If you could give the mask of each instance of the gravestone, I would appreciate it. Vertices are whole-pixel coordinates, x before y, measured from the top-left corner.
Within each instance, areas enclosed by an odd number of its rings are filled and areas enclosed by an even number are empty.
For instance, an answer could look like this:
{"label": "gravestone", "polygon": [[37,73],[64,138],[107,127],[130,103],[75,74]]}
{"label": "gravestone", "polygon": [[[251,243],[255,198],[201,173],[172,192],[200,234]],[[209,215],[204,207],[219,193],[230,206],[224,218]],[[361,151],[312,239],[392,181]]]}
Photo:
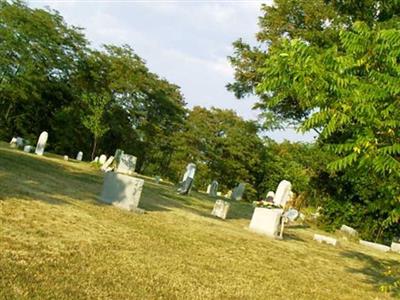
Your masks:
{"label": "gravestone", "polygon": [[99,159],[98,162],[99,163],[102,165],[106,162],[107,158],[107,156],[103,154],[102,154]]}
{"label": "gravestone", "polygon": [[104,202],[109,203],[115,206],[125,210],[132,211],[137,210],[141,195],[144,183],[144,180],[121,174],[118,174],[113,172],[105,173],[103,187],[100,199]]}
{"label": "gravestone", "polygon": [[156,176],[155,177],[155,181],[158,185],[160,183],[161,179],[162,178],[158,175]]}
{"label": "gravestone", "polygon": [[191,188],[193,184],[194,177],[196,170],[196,165],[193,163],[189,163],[186,168],[186,171],[180,184],[180,186],[177,191],[178,191],[179,194],[185,195],[190,193]]}
{"label": "gravestone", "polygon": [[19,148],[23,148],[24,146],[24,139],[20,137],[17,137],[16,140],[16,146]]}
{"label": "gravestone", "polygon": [[329,244],[335,246],[339,243],[338,242],[336,239],[327,236],[316,234],[315,233],[313,239],[318,242],[320,243],[324,243]]}
{"label": "gravestone", "polygon": [[209,194],[210,194],[211,186],[211,185],[210,183],[207,187],[207,189],[206,193]]}
{"label": "gravestone", "polygon": [[258,233],[272,237],[277,237],[279,233],[279,226],[281,222],[281,218],[283,213],[283,209],[273,209],[258,207],[256,207],[253,214],[249,227],[250,230]]}
{"label": "gravestone", "polygon": [[231,199],[232,195],[232,190],[229,190],[224,196],[225,198],[230,199]]}
{"label": "gravestone", "polygon": [[400,243],[394,242],[392,242],[391,247],[391,251],[394,252],[400,253]]}
{"label": "gravestone", "polygon": [[369,247],[379,251],[385,252],[389,252],[391,249],[390,247],[385,245],[371,242],[363,240],[360,240],[359,242],[361,245]]}
{"label": "gravestone", "polygon": [[215,203],[214,207],[211,214],[222,219],[226,219],[226,217],[228,213],[230,207],[230,203],[222,200],[217,200]]}
{"label": "gravestone", "polygon": [[48,133],[45,131],[44,131],[40,134],[35,151],[36,154],[42,156],[44,152],[48,137]]}
{"label": "gravestone", "polygon": [[10,142],[11,143],[9,143],[11,148],[16,148],[17,146],[17,138],[15,137],[13,137]]}
{"label": "gravestone", "polygon": [[354,229],[348,226],[344,225],[342,225],[340,229],[340,231],[349,235],[355,237],[358,235],[358,232]]}
{"label": "gravestone", "polygon": [[122,153],[120,156],[119,161],[117,164],[116,172],[118,173],[130,175],[134,174],[136,165],[137,158],[135,156],[127,154]]}
{"label": "gravestone", "polygon": [[63,157],[65,161],[68,161],[69,159],[68,155],[64,155],[64,157]]}
{"label": "gravestone", "polygon": [[94,160],[93,159],[92,163],[99,163],[99,158],[97,155]]}
{"label": "gravestone", "polygon": [[243,200],[242,199],[245,189],[245,183],[240,183],[239,185],[234,188],[231,195],[231,199],[237,201]]}
{"label": "gravestone", "polygon": [[288,181],[284,180],[280,182],[275,193],[274,200],[274,204],[278,206],[284,207],[285,206],[287,201],[289,200],[291,191],[291,183]]}
{"label": "gravestone", "polygon": [[103,165],[102,164],[101,170],[105,172],[106,172],[110,171],[109,168],[112,163],[113,163],[114,157],[112,156],[111,155]]}
{"label": "gravestone", "polygon": [[29,145],[28,145],[24,146],[24,147],[23,151],[29,153],[33,152],[33,148],[34,150],[33,146]]}
{"label": "gravestone", "polygon": [[117,167],[118,167],[118,165],[120,161],[121,155],[124,154],[124,151],[120,149],[118,149],[115,151],[114,160],[114,161]]}
{"label": "gravestone", "polygon": [[219,184],[218,183],[216,180],[213,180],[210,186],[210,189],[208,193],[211,197],[217,197],[218,189]]}
{"label": "gravestone", "polygon": [[82,161],[83,157],[83,152],[79,151],[76,157],[76,160],[81,161]]}
{"label": "gravestone", "polygon": [[266,201],[271,202],[273,202],[275,195],[276,194],[272,191],[269,191],[266,196]]}

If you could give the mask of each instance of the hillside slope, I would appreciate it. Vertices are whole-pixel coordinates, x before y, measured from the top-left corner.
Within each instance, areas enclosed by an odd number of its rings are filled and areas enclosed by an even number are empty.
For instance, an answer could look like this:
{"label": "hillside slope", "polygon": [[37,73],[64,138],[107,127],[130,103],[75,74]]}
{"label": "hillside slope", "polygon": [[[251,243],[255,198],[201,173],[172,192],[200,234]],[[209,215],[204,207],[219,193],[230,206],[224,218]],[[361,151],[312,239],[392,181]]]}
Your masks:
{"label": "hillside slope", "polygon": [[7,144],[0,142],[0,299],[9,299],[227,299],[390,299],[394,295],[383,294],[378,287],[388,279],[381,275],[386,266],[399,263],[400,257],[394,254],[381,254],[348,242],[337,248],[312,242],[312,229],[291,227],[287,229],[285,239],[281,241],[270,239],[253,233],[247,230],[253,208],[249,204],[233,203],[229,220],[223,221],[209,215],[214,201],[203,194],[195,193],[189,198],[176,195],[174,188],[166,185],[158,185],[151,180],[146,180],[140,207],[146,210],[146,214],[132,214],[97,201],[102,185],[102,173],[88,164],[74,161],[64,162],[61,157],[54,155],[40,157],[9,148]]}

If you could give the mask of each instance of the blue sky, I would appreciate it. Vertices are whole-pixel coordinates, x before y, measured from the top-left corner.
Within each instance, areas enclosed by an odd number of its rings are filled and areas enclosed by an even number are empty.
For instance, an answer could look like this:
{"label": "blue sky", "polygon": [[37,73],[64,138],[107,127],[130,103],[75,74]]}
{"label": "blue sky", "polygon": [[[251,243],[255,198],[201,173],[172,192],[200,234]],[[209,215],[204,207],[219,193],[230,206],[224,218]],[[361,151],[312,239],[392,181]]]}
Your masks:
{"label": "blue sky", "polygon": [[[147,1],[109,0],[76,1],[70,0],[46,1],[31,0],[27,2],[33,7],[41,7],[48,6],[59,11],[67,23],[84,28],[87,37],[94,47],[99,47],[103,44],[110,43],[118,45],[129,44],[139,56],[145,59],[150,70],[180,86],[189,107],[197,105],[208,107],[215,107],[232,109],[246,119],[257,119],[257,112],[251,109],[256,99],[250,98],[243,100],[237,100],[234,95],[226,90],[225,85],[233,80],[233,71],[227,60],[227,56],[233,53],[232,42],[240,37],[252,44],[256,44],[255,35],[258,29],[257,23],[262,1],[251,0],[243,1],[179,0]],[[273,132],[268,135],[278,141],[288,139],[294,141],[301,140],[310,141],[315,134],[300,135],[291,130]]]}

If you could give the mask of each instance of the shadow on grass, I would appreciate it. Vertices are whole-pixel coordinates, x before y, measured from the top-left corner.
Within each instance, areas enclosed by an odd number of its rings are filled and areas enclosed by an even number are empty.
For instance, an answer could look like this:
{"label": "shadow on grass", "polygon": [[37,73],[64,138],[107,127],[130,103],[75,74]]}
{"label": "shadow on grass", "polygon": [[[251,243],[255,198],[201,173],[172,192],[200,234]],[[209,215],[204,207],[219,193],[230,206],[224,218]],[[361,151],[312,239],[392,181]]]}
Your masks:
{"label": "shadow on grass", "polygon": [[[361,273],[367,277],[366,282],[375,286],[379,289],[384,285],[392,284],[399,279],[392,276],[388,276],[384,274],[388,267],[395,268],[400,268],[400,260],[386,259],[378,259],[366,254],[355,251],[346,250],[348,251],[343,251],[340,255],[346,258],[359,261],[363,263],[363,266],[360,268],[352,268],[348,267],[346,271],[350,273]],[[396,288],[391,291],[392,296],[400,296],[400,289]]]}

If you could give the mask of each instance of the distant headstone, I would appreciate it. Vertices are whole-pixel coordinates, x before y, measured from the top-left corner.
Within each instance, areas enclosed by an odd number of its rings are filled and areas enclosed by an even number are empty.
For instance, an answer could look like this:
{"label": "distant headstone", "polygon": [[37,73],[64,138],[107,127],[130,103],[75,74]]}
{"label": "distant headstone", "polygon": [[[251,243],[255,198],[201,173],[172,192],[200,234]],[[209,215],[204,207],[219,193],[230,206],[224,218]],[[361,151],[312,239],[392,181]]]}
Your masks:
{"label": "distant headstone", "polygon": [[112,204],[115,206],[126,210],[133,211],[137,209],[140,199],[144,183],[144,180],[121,174],[113,173],[115,172],[110,172],[105,174],[104,180],[103,187],[100,199],[104,202]]}
{"label": "distant headstone", "polygon": [[76,160],[81,161],[82,161],[83,157],[83,152],[79,151],[76,157]]}
{"label": "distant headstone", "polygon": [[161,179],[161,177],[157,175],[156,177],[155,175],[155,181],[158,185],[160,183]]}
{"label": "distant headstone", "polygon": [[271,202],[273,202],[275,195],[276,194],[272,191],[269,191],[266,196],[266,201]]}
{"label": "distant headstone", "polygon": [[11,148],[16,148],[17,146],[17,138],[15,137],[13,137],[10,142],[11,143],[9,143]]}
{"label": "distant headstone", "polygon": [[68,155],[64,155],[64,157],[63,157],[65,161],[68,161],[69,159]]}
{"label": "distant headstone", "polygon": [[207,187],[207,189],[206,193],[209,194],[210,194],[211,186],[211,185],[210,183]]}
{"label": "distant headstone", "polygon": [[102,154],[99,159],[98,162],[102,165],[106,162],[107,158],[107,156],[103,154]]}
{"label": "distant headstone", "polygon": [[223,195],[222,194],[221,192],[217,192],[217,196],[219,197]]}
{"label": "distant headstone", "polygon": [[232,194],[232,190],[229,190],[224,196],[225,198],[230,199],[231,199]]}
{"label": "distant headstone", "polygon": [[313,239],[318,242],[321,243],[326,243],[335,246],[339,243],[338,242],[336,239],[327,236],[316,234],[315,233]]}
{"label": "distant headstone", "polygon": [[215,203],[214,207],[211,214],[222,219],[226,219],[226,217],[228,213],[230,207],[230,203],[222,200],[217,200]]}
{"label": "distant headstone", "polygon": [[20,137],[17,137],[16,140],[16,146],[19,148],[23,148],[24,146],[24,139]]}
{"label": "distant headstone", "polygon": [[240,183],[239,185],[234,188],[231,195],[231,199],[237,201],[242,200],[243,195],[245,190],[245,183]]}
{"label": "distant headstone", "polygon": [[186,171],[180,184],[180,186],[178,189],[178,193],[183,195],[188,194],[189,194],[193,183],[194,177],[196,170],[196,165],[193,163],[189,163],[186,168]]}
{"label": "distant headstone", "polygon": [[99,163],[99,158],[97,155],[94,160],[93,159],[92,163]]}
{"label": "distant headstone", "polygon": [[359,242],[361,245],[369,247],[379,251],[385,252],[389,252],[391,249],[390,247],[385,245],[376,243],[370,242],[364,240],[360,240]]}
{"label": "distant headstone", "polygon": [[29,145],[28,145],[24,146],[24,147],[23,151],[29,153],[33,152],[33,148],[34,150],[33,146]]}
{"label": "distant headstone", "polygon": [[114,157],[114,161],[117,167],[118,167],[118,165],[120,161],[121,155],[124,154],[124,151],[120,149],[117,149],[115,152]]}
{"label": "distant headstone", "polygon": [[354,237],[358,235],[358,232],[354,229],[351,227],[344,225],[342,225],[340,229],[341,232],[342,230],[342,232]]}
{"label": "distant headstone", "polygon": [[285,206],[287,201],[289,200],[291,191],[291,183],[288,181],[284,180],[280,182],[277,188],[274,198],[274,204],[278,206],[284,207]]}
{"label": "distant headstone", "polygon": [[44,152],[48,137],[48,133],[45,131],[44,131],[40,134],[35,151],[36,154],[42,156]]}
{"label": "distant headstone", "polygon": [[107,171],[111,171],[109,170],[108,169],[113,162],[114,158],[113,156],[110,156],[104,164],[102,165],[101,170],[105,172]]}
{"label": "distant headstone", "polygon": [[135,171],[137,158],[135,156],[123,153],[120,155],[119,162],[117,165],[116,172],[118,173],[130,175],[134,174]]}
{"label": "distant headstone", "polygon": [[210,186],[210,189],[208,193],[211,197],[217,197],[218,189],[219,184],[218,183],[216,180],[213,180]]}
{"label": "distant headstone", "polygon": [[391,251],[394,252],[400,253],[400,243],[392,242],[391,247]]}
{"label": "distant headstone", "polygon": [[272,237],[277,237],[279,233],[279,226],[281,223],[281,218],[283,213],[283,209],[270,209],[266,208],[256,207],[253,214],[249,227],[250,230],[258,233],[266,235]]}

